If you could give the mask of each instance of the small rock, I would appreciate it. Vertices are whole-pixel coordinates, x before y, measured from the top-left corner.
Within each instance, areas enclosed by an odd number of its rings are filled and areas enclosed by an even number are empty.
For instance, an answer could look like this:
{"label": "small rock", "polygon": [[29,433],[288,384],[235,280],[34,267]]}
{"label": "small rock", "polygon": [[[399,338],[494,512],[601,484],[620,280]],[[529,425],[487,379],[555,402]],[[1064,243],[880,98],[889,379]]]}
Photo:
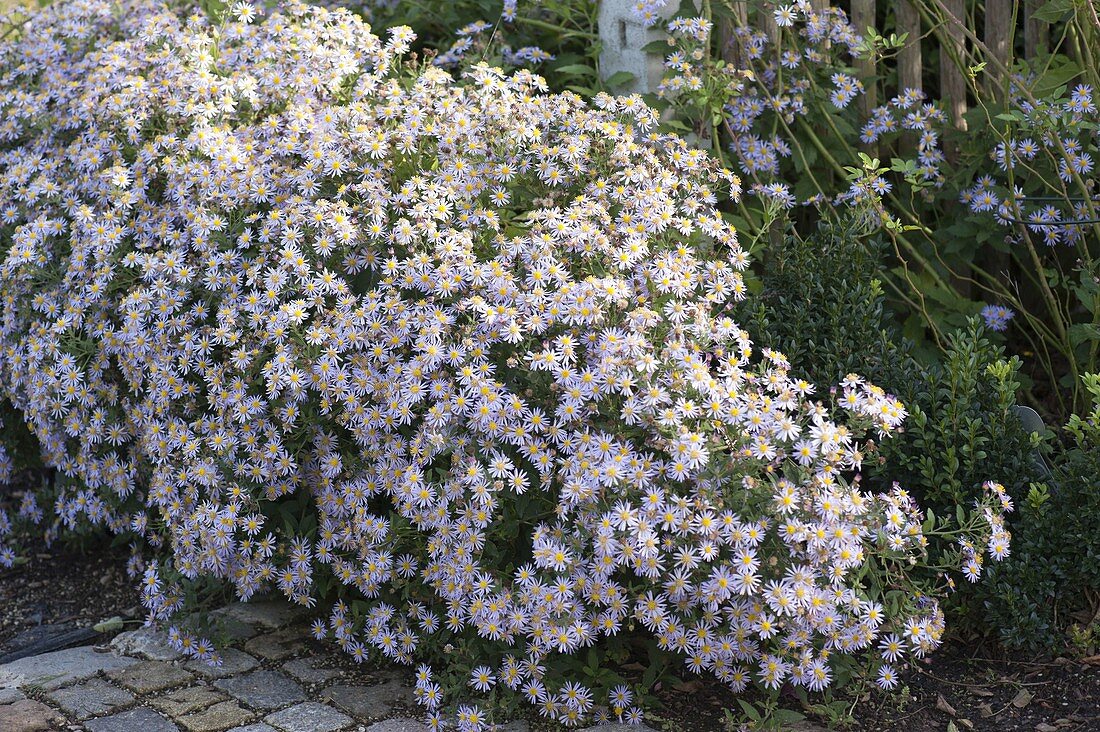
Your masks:
{"label": "small rock", "polygon": [[243,708],[235,700],[227,700],[216,704],[202,711],[186,715],[176,720],[189,732],[219,732],[234,726],[246,724],[256,717],[253,713]]}
{"label": "small rock", "polygon": [[498,727],[496,732],[529,732],[529,725],[524,720],[515,720],[499,726]]}
{"label": "small rock", "polygon": [[301,682],[319,684],[328,681],[341,675],[339,670],[314,666],[321,659],[314,657],[306,657],[288,661],[282,667],[287,673]]}
{"label": "small rock", "polygon": [[204,686],[198,686],[181,689],[158,698],[150,699],[150,704],[159,710],[174,718],[208,707],[217,702],[225,700],[226,696],[210,687]]}
{"label": "small rock", "polygon": [[[407,718],[392,718],[374,724],[366,728],[366,732],[428,732],[427,726],[421,722],[415,719]],[[630,732],[637,732],[637,728],[635,728]]]}
{"label": "small rock", "polygon": [[0,705],[12,703],[26,698],[24,694],[17,689],[11,688],[0,688]]}
{"label": "small rock", "polygon": [[354,720],[346,715],[327,705],[314,702],[306,702],[280,711],[265,717],[265,721],[284,732],[334,732],[351,724]]}
{"label": "small rock", "polygon": [[55,725],[65,721],[56,711],[42,703],[31,699],[22,699],[0,707],[0,730],[7,732],[44,732],[55,729]]}
{"label": "small rock", "polygon": [[251,638],[257,634],[256,628],[249,624],[233,618],[225,616],[221,616],[217,620],[215,631],[215,635],[219,638],[231,643],[243,641]]}
{"label": "small rock", "polygon": [[182,685],[190,682],[194,678],[192,674],[182,669],[167,663],[158,661],[144,661],[128,668],[115,670],[107,673],[108,677],[125,687],[138,694],[146,694]]}
{"label": "small rock", "polygon": [[102,717],[87,721],[85,725],[88,732],[178,732],[178,727],[160,714],[146,707],[141,707],[107,717]]}
{"label": "small rock", "polygon": [[271,710],[297,702],[305,701],[306,697],[299,685],[282,673],[262,669],[245,675],[221,679],[215,682],[215,686],[227,692],[249,706],[257,709]]}
{"label": "small rock", "polygon": [[400,704],[411,707],[415,704],[413,690],[399,681],[392,680],[379,685],[367,686],[335,685],[324,690],[324,697],[332,701],[349,713],[358,718],[382,718],[390,715],[392,707]]}
{"label": "small rock", "polygon": [[94,678],[85,682],[46,693],[47,698],[53,701],[66,712],[81,720],[106,713],[117,707],[130,703],[135,697],[127,691],[99,678]]}
{"label": "small rock", "polygon": [[259,663],[255,658],[235,648],[226,648],[219,651],[221,659],[221,665],[213,666],[201,660],[194,659],[185,664],[185,668],[209,678],[222,678],[247,672],[257,667]]}
{"label": "small rock", "polygon": [[136,630],[121,633],[113,638],[110,645],[121,654],[142,656],[151,660],[162,661],[171,661],[180,658],[181,654],[170,646],[166,633],[151,627],[143,627]]}
{"label": "small rock", "polygon": [[212,611],[211,615],[223,615],[245,623],[262,625],[272,629],[284,626],[308,612],[306,609],[293,605],[286,601],[276,600],[262,600],[250,602],[236,602],[219,609]]}
{"label": "small rock", "polygon": [[1058,732],[1058,727],[1054,725],[1043,722],[1036,725],[1035,728],[1036,732]]}
{"label": "small rock", "polygon": [[257,636],[248,641],[244,647],[248,652],[270,660],[281,660],[297,654],[303,651],[305,647],[301,640],[305,635],[304,630],[285,628],[266,634]]}
{"label": "small rock", "polygon": [[137,659],[121,657],[108,653],[98,653],[89,646],[85,646],[28,657],[0,666],[0,688],[10,688],[35,686],[47,691],[59,688],[72,682],[87,679],[101,671],[107,671],[137,664]]}

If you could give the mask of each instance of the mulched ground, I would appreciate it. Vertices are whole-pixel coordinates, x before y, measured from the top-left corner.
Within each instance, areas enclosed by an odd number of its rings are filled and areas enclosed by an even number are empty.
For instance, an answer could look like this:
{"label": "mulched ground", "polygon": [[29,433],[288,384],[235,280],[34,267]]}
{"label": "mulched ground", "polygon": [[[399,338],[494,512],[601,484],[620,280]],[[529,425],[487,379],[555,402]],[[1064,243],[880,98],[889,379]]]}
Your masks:
{"label": "mulched ground", "polygon": [[58,542],[48,548],[40,541],[31,544],[24,555],[28,562],[0,572],[0,655],[26,645],[49,634],[55,635],[68,629],[87,628],[115,616],[134,618],[143,617],[136,580],[127,577],[125,569],[128,553],[123,549],[113,549],[104,540],[86,540],[81,544]]}
{"label": "mulched ground", "polygon": [[[977,654],[958,641],[942,649],[926,666],[911,670],[903,679],[908,693],[889,695],[874,693],[859,701],[838,719],[809,716],[809,721],[832,728],[873,732],[945,732],[974,730],[978,732],[1100,732],[1100,657],[1037,659],[1000,654],[984,648]],[[102,542],[88,542],[81,546],[58,544],[48,549],[42,544],[30,546],[28,563],[0,572],[0,655],[62,629],[90,627],[110,617],[140,618],[142,614],[136,584],[125,573],[127,554]],[[662,706],[647,723],[655,729],[713,732],[725,729],[725,709],[739,709],[735,697],[719,684],[700,680],[687,680],[656,691]],[[798,702],[791,697],[783,706],[798,710]]]}

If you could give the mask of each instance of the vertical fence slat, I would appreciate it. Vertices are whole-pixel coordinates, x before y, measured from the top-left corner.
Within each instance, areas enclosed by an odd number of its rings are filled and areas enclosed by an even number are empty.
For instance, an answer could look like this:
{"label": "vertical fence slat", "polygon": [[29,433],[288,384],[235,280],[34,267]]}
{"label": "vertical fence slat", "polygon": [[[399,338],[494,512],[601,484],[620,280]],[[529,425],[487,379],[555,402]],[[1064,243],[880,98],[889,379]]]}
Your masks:
{"label": "vertical fence slat", "polygon": [[[920,14],[912,0],[900,0],[896,7],[896,33],[907,36],[904,46],[899,50],[897,61],[899,93],[906,89],[923,90],[922,67],[922,53],[921,44],[922,30]],[[901,136],[900,145],[903,155],[908,158],[915,154],[917,143],[914,133],[906,133]]]}
{"label": "vertical fence slat", "polygon": [[748,26],[748,10],[747,3],[743,1],[735,1],[730,3],[729,9],[730,15],[721,15],[717,28],[721,57],[738,69],[747,68],[746,59],[742,58],[740,41],[735,32],[737,28],[744,28]]}
{"label": "vertical fence slat", "polygon": [[966,129],[964,117],[967,109],[966,92],[966,78],[956,59],[965,59],[965,50],[964,33],[959,23],[965,21],[966,13],[965,0],[942,0],[942,6],[951,14],[942,28],[941,38],[940,71],[941,95],[948,107],[951,121],[956,128],[962,130]]}
{"label": "vertical fence slat", "polygon": [[[856,61],[859,74],[865,85],[865,91],[861,101],[861,111],[865,118],[870,117],[872,110],[878,105],[876,71],[874,63],[870,58],[861,58]],[[865,35],[868,27],[875,27],[876,5],[876,0],[851,0],[851,21],[857,32],[861,35]]]}
{"label": "vertical fence slat", "polygon": [[985,19],[984,42],[998,63],[997,67],[991,64],[987,66],[985,72],[989,90],[995,95],[999,95],[1003,79],[999,69],[1007,67],[1011,58],[1012,23],[1015,0],[985,0]]}
{"label": "vertical fence slat", "polygon": [[774,14],[775,5],[768,3],[759,3],[755,5],[758,23],[758,27],[765,33],[769,41],[772,45],[772,52],[778,55],[778,41],[780,37],[780,29],[775,19]]}
{"label": "vertical fence slat", "polygon": [[1028,0],[1024,3],[1025,31],[1025,58],[1029,60],[1037,57],[1039,48],[1045,48],[1049,46],[1049,25],[1034,18],[1034,12],[1043,5],[1044,0]]}
{"label": "vertical fence slat", "polygon": [[904,47],[898,53],[898,67],[899,91],[909,88],[923,91],[922,73],[921,22],[919,12],[911,0],[899,0],[897,7],[897,34],[908,34]]}

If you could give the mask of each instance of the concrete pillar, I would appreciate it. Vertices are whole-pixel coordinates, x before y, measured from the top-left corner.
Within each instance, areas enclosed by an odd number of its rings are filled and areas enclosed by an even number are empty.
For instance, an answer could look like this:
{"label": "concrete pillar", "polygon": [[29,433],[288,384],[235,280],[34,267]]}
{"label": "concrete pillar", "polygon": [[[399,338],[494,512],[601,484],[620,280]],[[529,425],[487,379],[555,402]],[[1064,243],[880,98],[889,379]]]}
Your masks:
{"label": "concrete pillar", "polygon": [[652,42],[666,39],[667,19],[674,14],[678,2],[667,2],[659,11],[661,17],[652,27],[646,28],[633,12],[638,0],[599,0],[598,29],[602,46],[600,58],[600,74],[605,81],[620,72],[628,72],[634,77],[632,81],[612,89],[618,93],[654,93],[664,74],[663,62],[665,54],[658,52],[646,52],[641,49]]}

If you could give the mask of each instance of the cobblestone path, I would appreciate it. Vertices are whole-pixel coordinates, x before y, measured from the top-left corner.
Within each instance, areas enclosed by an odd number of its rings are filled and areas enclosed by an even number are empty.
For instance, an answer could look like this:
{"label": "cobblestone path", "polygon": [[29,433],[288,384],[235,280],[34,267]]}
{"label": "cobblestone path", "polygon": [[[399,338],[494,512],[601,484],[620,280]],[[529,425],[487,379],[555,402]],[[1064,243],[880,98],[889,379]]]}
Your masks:
{"label": "cobblestone path", "polygon": [[[298,608],[278,600],[233,604],[216,611],[219,629],[232,644],[222,652],[223,665],[217,668],[183,658],[169,647],[164,633],[145,628],[119,633],[108,646],[72,648],[21,659],[0,666],[0,732],[80,731],[106,732],[426,732],[408,679],[401,669],[379,670],[358,667],[331,645],[312,641]],[[653,732],[646,727],[628,727],[612,724],[588,728],[593,732]],[[516,720],[501,727],[502,732],[531,732],[528,723]]]}

